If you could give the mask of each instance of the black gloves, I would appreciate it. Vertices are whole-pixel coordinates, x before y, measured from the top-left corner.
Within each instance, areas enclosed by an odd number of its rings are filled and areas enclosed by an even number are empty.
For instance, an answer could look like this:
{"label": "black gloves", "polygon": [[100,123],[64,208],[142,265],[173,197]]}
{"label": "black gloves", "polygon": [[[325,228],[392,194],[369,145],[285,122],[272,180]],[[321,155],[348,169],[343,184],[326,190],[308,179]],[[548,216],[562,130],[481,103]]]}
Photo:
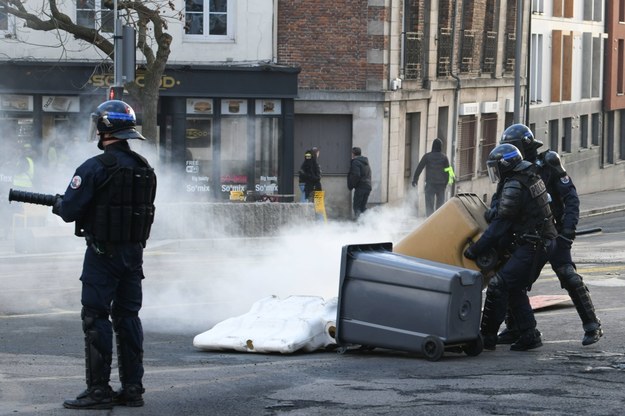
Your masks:
{"label": "black gloves", "polygon": [[484,219],[485,219],[487,223],[489,223],[493,220],[497,213],[497,209],[493,207],[488,209],[484,212]]}
{"label": "black gloves", "polygon": [[568,228],[563,228],[560,234],[565,238],[572,241],[573,240],[575,239],[576,235],[576,233],[574,229]]}
{"label": "black gloves", "polygon": [[473,250],[473,245],[469,245],[469,247],[465,250],[463,254],[464,256],[465,257],[470,260],[476,260],[478,256]]}
{"label": "black gloves", "polygon": [[63,196],[58,194],[56,194],[52,209],[52,212],[55,214],[60,216],[60,210],[63,198]]}

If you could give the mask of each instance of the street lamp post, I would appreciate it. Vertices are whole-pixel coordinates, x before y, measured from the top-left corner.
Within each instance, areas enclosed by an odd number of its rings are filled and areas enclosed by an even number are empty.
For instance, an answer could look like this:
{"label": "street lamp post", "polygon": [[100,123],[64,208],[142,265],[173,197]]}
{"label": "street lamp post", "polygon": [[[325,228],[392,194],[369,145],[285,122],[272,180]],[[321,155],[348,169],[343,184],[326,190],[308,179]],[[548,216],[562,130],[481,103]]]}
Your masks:
{"label": "street lamp post", "polygon": [[523,0],[517,0],[517,11],[516,28],[515,59],[515,72],[514,95],[514,123],[520,123],[521,92],[521,66],[522,44],[522,40],[523,8]]}

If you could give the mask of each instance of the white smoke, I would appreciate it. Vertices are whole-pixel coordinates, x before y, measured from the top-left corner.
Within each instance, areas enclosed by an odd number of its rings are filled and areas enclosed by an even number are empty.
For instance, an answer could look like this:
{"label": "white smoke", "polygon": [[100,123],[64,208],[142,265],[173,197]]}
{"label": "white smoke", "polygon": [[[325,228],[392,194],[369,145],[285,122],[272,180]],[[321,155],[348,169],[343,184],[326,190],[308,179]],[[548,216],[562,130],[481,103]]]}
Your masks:
{"label": "white smoke", "polygon": [[412,202],[407,199],[403,205],[397,207],[381,206],[368,210],[357,222],[347,221],[333,221],[287,226],[275,238],[239,239],[219,239],[211,241],[195,241],[191,250],[181,250],[175,255],[155,248],[146,252],[145,264],[144,303],[142,314],[145,327],[165,331],[205,331],[224,319],[246,313],[254,302],[267,296],[273,295],[283,298],[294,295],[319,296],[326,299],[338,296],[340,273],[341,252],[344,245],[389,242],[396,243],[420,224],[421,219],[415,217]]}

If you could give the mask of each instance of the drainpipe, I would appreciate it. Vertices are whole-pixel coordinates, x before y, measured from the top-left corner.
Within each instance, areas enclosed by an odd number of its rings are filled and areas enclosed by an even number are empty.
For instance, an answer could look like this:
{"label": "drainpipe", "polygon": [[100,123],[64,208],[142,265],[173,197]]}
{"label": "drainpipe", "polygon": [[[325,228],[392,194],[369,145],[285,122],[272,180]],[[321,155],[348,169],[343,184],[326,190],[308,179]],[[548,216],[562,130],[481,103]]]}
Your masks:
{"label": "drainpipe", "polygon": [[[456,18],[458,11],[458,0],[455,0],[454,5],[452,19],[451,47],[450,66],[450,74],[456,81],[456,85],[454,93],[453,123],[452,128],[450,164],[455,170],[455,160],[457,141],[456,134],[457,136],[457,130],[459,107],[459,97],[461,86],[460,78],[454,72],[455,53],[454,48],[456,33]],[[456,192],[456,182],[452,183],[451,195],[453,196]]]}
{"label": "drainpipe", "polygon": [[272,57],[272,63],[277,64],[278,62],[278,4],[278,0],[273,0],[273,24]]}
{"label": "drainpipe", "polygon": [[532,35],[531,30],[532,14],[530,9],[530,11],[528,19],[528,23],[527,52],[526,63],[527,61],[526,70],[527,77],[526,82],[526,95],[525,118],[525,125],[529,127],[530,121],[530,93],[531,59],[531,55]]}

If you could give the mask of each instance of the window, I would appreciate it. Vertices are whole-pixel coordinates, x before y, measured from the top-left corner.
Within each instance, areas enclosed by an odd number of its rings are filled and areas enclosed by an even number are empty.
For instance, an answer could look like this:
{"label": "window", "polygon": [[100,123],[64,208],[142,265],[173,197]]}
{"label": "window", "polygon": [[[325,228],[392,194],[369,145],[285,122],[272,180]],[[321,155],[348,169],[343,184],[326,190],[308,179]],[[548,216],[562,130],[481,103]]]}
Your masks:
{"label": "window", "polygon": [[233,24],[232,24],[234,0],[186,0],[185,5],[185,34],[189,35],[205,37],[213,39],[233,39]]}
{"label": "window", "polygon": [[459,117],[459,126],[458,157],[457,166],[458,168],[456,173],[458,181],[471,180],[473,176],[475,164],[476,136],[476,128],[477,122],[474,115],[472,115]]}
{"label": "window", "polygon": [[618,39],[618,44],[617,49],[618,53],[617,66],[617,94],[621,95],[625,94],[625,87],[624,80],[622,75],[625,68],[623,60],[625,59],[625,40],[622,39]]}
{"label": "window", "polygon": [[559,30],[554,30],[552,38],[552,65],[551,100],[553,102],[570,101],[572,94],[572,69],[573,63],[572,59],[573,51],[573,37],[570,31],[565,33]]}
{"label": "window", "polygon": [[593,113],[591,117],[591,141],[593,146],[599,146],[601,139],[601,121],[599,113]]}
{"label": "window", "polygon": [[556,151],[554,152],[559,152],[559,120],[550,120],[549,123],[549,140],[551,150]]}
{"label": "window", "polygon": [[0,31],[6,31],[9,29],[8,16],[7,12],[6,11],[6,6],[2,5],[0,5]]}
{"label": "window", "polygon": [[486,164],[490,152],[494,149],[497,144],[498,135],[497,134],[497,124],[498,120],[496,112],[491,114],[484,114],[482,117],[482,129],[481,152],[480,173],[485,174],[487,173],[487,168]]}
{"label": "window", "polygon": [[544,12],[544,0],[532,0],[531,5],[532,9],[532,13],[537,14],[543,14]]}
{"label": "window", "polygon": [[543,34],[532,34],[531,39],[532,45],[531,50],[532,58],[530,62],[530,103],[542,103],[542,92],[543,58]]}
{"label": "window", "polygon": [[625,110],[619,110],[619,126],[620,130],[618,139],[619,143],[618,142],[619,148],[619,159],[621,160],[625,160]]}
{"label": "window", "polygon": [[580,146],[583,148],[588,148],[589,139],[589,124],[588,115],[581,115],[580,118],[580,139],[581,141]]}
{"label": "window", "polygon": [[572,117],[564,117],[563,120],[563,132],[564,134],[562,138],[562,152],[570,153],[572,146]]}
{"label": "window", "polygon": [[114,33],[114,11],[110,9],[103,9],[102,4],[103,0],[76,0],[76,20],[77,24],[88,28],[99,29],[103,32],[110,33]]}

